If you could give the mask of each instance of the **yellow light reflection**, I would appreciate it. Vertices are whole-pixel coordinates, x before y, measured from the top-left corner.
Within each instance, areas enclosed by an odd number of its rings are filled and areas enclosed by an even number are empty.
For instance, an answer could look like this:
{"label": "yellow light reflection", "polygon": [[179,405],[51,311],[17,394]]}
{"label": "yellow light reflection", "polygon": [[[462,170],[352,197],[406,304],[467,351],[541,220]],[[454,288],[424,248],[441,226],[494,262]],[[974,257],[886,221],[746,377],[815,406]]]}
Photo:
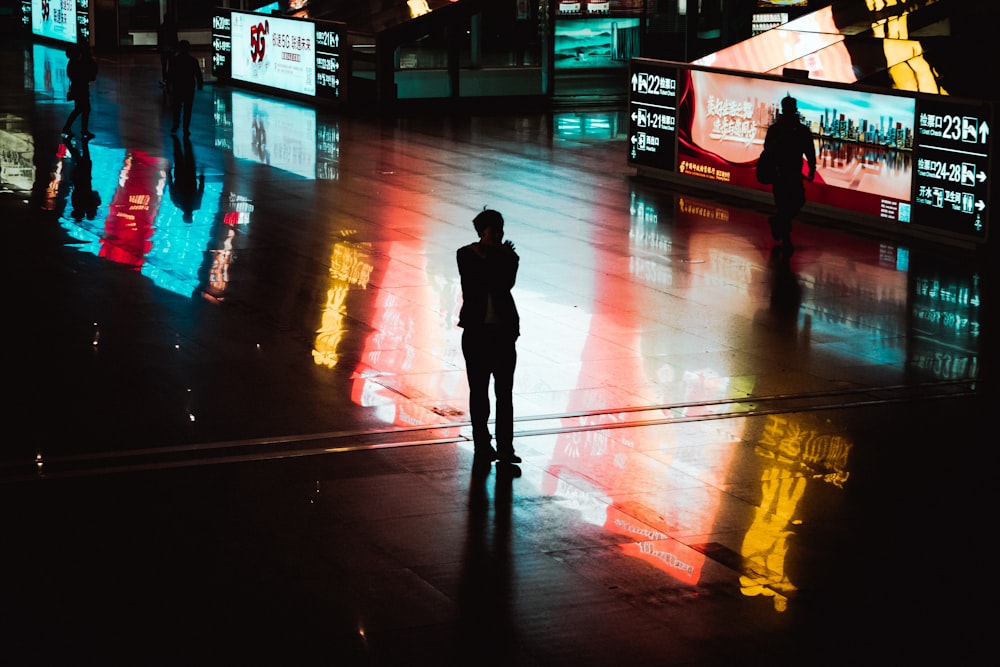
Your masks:
{"label": "yellow light reflection", "polygon": [[431,10],[426,0],[407,0],[407,4],[409,8],[411,18],[415,18],[422,15],[429,13]]}
{"label": "yellow light reflection", "polygon": [[344,321],[346,313],[346,298],[351,286],[367,287],[373,266],[364,260],[358,247],[344,243],[334,244],[330,262],[330,285],[321,315],[321,321],[314,344],[313,357],[315,364],[332,368],[337,365],[339,358],[337,350],[345,332]]}
{"label": "yellow light reflection", "polygon": [[776,611],[786,611],[788,603],[788,595],[796,590],[786,574],[784,566],[790,538],[795,534],[793,528],[798,522],[797,509],[810,481],[823,481],[841,489],[849,476],[847,463],[852,444],[841,436],[823,433],[806,427],[803,423],[787,415],[771,415],[754,450],[764,463],[761,479],[762,496],[760,504],[756,509],[753,521],[744,538],[741,550],[747,572],[739,578],[743,595],[772,597]]}

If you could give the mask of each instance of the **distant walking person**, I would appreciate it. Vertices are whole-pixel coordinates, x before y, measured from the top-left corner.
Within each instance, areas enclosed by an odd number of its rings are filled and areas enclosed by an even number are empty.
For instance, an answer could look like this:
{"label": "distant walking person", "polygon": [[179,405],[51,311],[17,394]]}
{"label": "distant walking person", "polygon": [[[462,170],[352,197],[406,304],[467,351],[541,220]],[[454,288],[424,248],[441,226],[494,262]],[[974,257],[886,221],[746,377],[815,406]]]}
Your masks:
{"label": "distant walking person", "polygon": [[192,110],[195,94],[195,89],[203,90],[203,74],[198,60],[190,54],[190,44],[186,39],[178,42],[176,52],[169,62],[167,74],[173,114],[171,132],[176,133],[183,122],[184,135],[189,135]]}
{"label": "distant walking person", "polygon": [[161,66],[161,79],[160,83],[161,87],[165,87],[168,82],[168,70],[169,62],[175,52],[179,40],[177,27],[175,21],[168,11],[164,16],[157,33],[157,45],[160,56]]}
{"label": "distant walking person", "polygon": [[74,101],[74,107],[66,120],[62,132],[63,136],[68,138],[73,136],[72,125],[79,116],[81,124],[81,136],[85,139],[89,139],[95,136],[89,132],[89,120],[91,108],[89,84],[96,79],[98,66],[92,54],[88,43],[81,42],[67,49],[68,62],[67,67],[67,77],[70,83],[67,99]]}
{"label": "distant walking person", "polygon": [[[511,291],[514,286],[519,265],[519,258],[511,241],[504,241],[504,220],[499,211],[484,209],[472,221],[480,241],[461,247],[456,253],[461,282],[463,303],[460,310],[458,326],[463,328],[462,349],[465,360],[469,387],[470,414],[475,452],[474,464],[488,464],[495,460],[509,464],[521,463],[521,458],[515,455],[513,443],[513,406],[512,397],[516,357],[515,342],[520,333],[519,316]],[[488,422],[490,414],[489,385],[492,376],[496,401],[496,450],[492,446]]]}
{"label": "distant walking person", "polygon": [[[777,213],[770,218],[771,233],[774,239],[780,243],[786,257],[792,253],[791,232],[792,222],[806,202],[803,177],[811,181],[816,177],[816,157],[814,141],[809,128],[799,120],[796,98],[786,95],[781,102],[782,112],[774,123],[769,127],[765,136],[764,148],[772,157],[777,173],[771,188]],[[809,169],[807,175],[803,176],[803,156]]]}

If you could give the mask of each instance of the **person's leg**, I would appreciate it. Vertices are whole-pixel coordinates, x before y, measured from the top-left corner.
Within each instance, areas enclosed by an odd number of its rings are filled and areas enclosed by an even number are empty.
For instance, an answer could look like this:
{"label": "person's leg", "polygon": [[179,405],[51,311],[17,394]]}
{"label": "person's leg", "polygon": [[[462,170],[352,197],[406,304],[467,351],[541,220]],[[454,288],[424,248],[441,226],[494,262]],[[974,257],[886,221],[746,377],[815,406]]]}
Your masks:
{"label": "person's leg", "polygon": [[489,388],[490,373],[489,360],[489,346],[480,332],[465,330],[462,336],[462,350],[465,358],[469,392],[469,410],[472,426],[474,446],[477,453],[488,455],[492,458],[494,451],[491,444],[491,436],[488,425],[490,413]]}
{"label": "person's leg", "polygon": [[497,341],[494,346],[495,362],[493,368],[494,389],[496,397],[496,422],[495,429],[497,450],[500,460],[515,463],[520,461],[514,454],[513,438],[514,420],[512,395],[516,363],[516,349],[514,341]]}
{"label": "person's leg", "polygon": [[70,113],[66,120],[62,133],[65,135],[72,136],[72,126],[76,119],[80,114],[79,108],[75,105],[73,110]]}
{"label": "person's leg", "polygon": [[181,101],[174,95],[171,100],[172,118],[171,132],[177,132],[180,126],[181,114]]}
{"label": "person's leg", "polygon": [[81,110],[80,114],[81,124],[81,135],[85,138],[92,138],[93,136],[89,131],[89,119],[91,108],[89,99],[81,100]]}
{"label": "person's leg", "polygon": [[185,133],[189,133],[190,126],[193,108],[193,96],[192,96],[185,99],[183,103],[184,107],[183,121],[183,125]]}

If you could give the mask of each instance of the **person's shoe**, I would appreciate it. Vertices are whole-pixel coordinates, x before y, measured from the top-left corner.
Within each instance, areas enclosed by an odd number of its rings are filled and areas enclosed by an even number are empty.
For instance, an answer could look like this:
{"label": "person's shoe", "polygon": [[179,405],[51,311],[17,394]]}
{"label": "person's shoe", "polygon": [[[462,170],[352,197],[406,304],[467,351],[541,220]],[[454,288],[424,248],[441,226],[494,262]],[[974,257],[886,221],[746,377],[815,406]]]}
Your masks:
{"label": "person's shoe", "polygon": [[95,138],[95,134],[92,133],[88,131],[86,131],[82,133],[82,137],[87,140]]}
{"label": "person's shoe", "polygon": [[74,137],[73,132],[69,129],[63,129],[61,133],[61,136],[68,139]]}
{"label": "person's shoe", "polygon": [[497,452],[491,447],[477,448],[474,452],[474,462],[484,461],[488,463],[491,463],[499,458]]}
{"label": "person's shoe", "polygon": [[522,462],[522,458],[511,452],[507,453],[501,453],[497,455],[497,462],[505,464],[518,464]]}

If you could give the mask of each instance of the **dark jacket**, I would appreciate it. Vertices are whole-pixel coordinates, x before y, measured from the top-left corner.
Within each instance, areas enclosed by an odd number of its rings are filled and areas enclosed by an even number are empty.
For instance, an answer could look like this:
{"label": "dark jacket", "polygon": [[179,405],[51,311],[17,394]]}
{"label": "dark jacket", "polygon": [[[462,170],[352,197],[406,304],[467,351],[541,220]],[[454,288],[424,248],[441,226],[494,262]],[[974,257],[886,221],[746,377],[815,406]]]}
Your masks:
{"label": "dark jacket", "polygon": [[458,326],[467,330],[487,326],[488,305],[491,300],[495,320],[494,325],[506,329],[515,340],[520,334],[519,317],[511,291],[515,283],[520,258],[513,249],[505,247],[490,247],[472,243],[457,250],[457,260],[461,280],[463,303],[460,310]]}
{"label": "dark jacket", "polygon": [[168,82],[172,93],[182,98],[193,97],[196,87],[201,90],[203,86],[203,74],[197,59],[189,53],[181,51],[177,53],[171,58],[168,70]]}
{"label": "dark jacket", "polygon": [[70,83],[67,98],[72,100],[89,98],[89,84],[97,78],[97,63],[88,52],[79,52],[73,56],[67,64],[67,77]]}
{"label": "dark jacket", "polygon": [[802,161],[805,156],[810,172],[815,172],[816,164],[815,146],[811,132],[796,116],[781,114],[775,122],[769,127],[765,137],[764,148],[771,155],[777,171],[777,179],[785,181],[802,181]]}

